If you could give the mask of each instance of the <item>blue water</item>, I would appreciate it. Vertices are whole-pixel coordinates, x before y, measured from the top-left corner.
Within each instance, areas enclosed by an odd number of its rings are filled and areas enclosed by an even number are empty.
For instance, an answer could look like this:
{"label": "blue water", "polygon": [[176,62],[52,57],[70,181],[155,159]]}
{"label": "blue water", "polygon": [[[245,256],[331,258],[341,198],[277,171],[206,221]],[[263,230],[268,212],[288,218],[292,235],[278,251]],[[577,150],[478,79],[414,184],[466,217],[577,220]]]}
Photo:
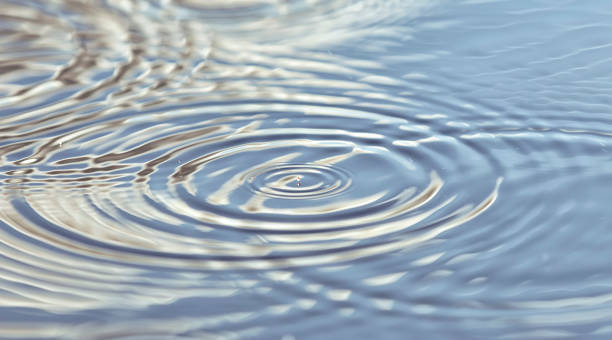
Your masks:
{"label": "blue water", "polygon": [[612,1],[284,0],[0,1],[0,339],[602,339],[612,338],[611,212],[609,206],[612,177]]}

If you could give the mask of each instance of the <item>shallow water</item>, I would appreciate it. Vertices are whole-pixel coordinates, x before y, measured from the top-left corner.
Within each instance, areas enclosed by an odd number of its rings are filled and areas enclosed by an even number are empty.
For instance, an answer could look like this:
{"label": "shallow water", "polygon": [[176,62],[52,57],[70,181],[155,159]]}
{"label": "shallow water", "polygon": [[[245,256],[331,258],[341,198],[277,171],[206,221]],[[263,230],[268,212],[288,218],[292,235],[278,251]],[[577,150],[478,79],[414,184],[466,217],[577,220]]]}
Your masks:
{"label": "shallow water", "polygon": [[83,1],[0,1],[0,316],[0,339],[333,339],[348,338],[413,339],[612,339],[612,246],[610,195],[612,179],[612,3],[607,1],[281,0]]}

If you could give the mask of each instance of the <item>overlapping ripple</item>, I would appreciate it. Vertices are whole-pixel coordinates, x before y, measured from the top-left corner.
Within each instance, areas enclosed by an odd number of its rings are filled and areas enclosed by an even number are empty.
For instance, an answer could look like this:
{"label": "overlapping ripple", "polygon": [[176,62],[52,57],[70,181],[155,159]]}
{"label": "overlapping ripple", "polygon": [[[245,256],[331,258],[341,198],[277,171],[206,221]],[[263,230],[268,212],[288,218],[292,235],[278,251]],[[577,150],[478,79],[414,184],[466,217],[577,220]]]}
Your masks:
{"label": "overlapping ripple", "polygon": [[610,179],[609,56],[608,3],[476,2],[346,0],[326,1],[73,1],[1,1],[0,41],[0,338],[97,339],[307,338],[386,337],[489,338],[605,338],[610,332],[612,276],[607,264],[610,214],[606,206]]}

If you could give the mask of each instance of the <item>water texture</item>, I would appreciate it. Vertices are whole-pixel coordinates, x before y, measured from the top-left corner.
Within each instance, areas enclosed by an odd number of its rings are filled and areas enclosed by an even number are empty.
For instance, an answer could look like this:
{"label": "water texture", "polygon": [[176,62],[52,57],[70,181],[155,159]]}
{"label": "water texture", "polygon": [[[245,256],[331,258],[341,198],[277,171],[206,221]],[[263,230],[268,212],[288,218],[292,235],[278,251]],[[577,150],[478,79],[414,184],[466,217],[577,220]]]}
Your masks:
{"label": "water texture", "polygon": [[612,208],[612,1],[363,0],[115,0],[0,0],[0,338],[5,339],[550,339],[612,339]]}

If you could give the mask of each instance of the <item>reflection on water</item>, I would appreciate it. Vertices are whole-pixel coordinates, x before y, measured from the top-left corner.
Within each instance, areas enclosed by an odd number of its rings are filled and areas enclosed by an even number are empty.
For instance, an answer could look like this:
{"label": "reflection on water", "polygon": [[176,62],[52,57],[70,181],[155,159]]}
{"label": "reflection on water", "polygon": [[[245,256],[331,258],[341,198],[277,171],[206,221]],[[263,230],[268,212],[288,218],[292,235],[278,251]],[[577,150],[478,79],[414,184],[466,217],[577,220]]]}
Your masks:
{"label": "reflection on water", "polygon": [[612,336],[612,273],[609,269],[609,185],[612,181],[610,100],[612,57],[612,3],[564,1],[331,0],[22,1],[0,0],[0,339],[176,339],[237,338],[281,339],[362,337],[463,339],[608,338]]}

